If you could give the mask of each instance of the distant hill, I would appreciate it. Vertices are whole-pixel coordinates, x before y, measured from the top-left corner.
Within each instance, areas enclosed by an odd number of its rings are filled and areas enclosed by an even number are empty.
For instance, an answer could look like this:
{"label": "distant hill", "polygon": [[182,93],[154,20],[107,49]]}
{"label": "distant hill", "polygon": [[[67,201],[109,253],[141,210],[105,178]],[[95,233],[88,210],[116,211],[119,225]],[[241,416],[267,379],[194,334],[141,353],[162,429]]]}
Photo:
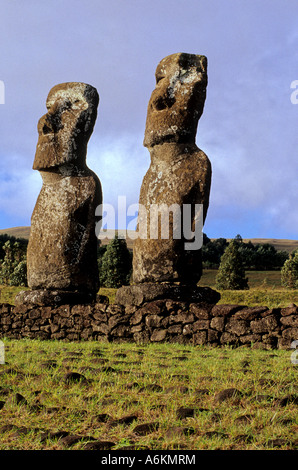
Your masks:
{"label": "distant hill", "polygon": [[30,227],[25,226],[23,227],[16,227],[5,229],[0,229],[0,235],[3,234],[5,234],[19,238],[29,239],[30,231]]}
{"label": "distant hill", "polygon": [[[243,238],[243,241],[246,242],[250,241],[254,244],[261,244],[268,243],[272,245],[279,251],[284,251],[291,252],[296,249],[298,249],[298,240],[280,239],[269,239],[263,238],[247,239]],[[111,238],[113,238],[115,232],[125,237],[127,241],[128,248],[132,249],[133,245],[133,237],[134,231],[128,230],[129,231],[121,230],[106,230],[105,232],[101,232],[99,238],[102,242],[103,246],[104,245],[108,244]],[[26,227],[16,227],[5,229],[0,229],[0,234],[7,234],[13,236],[17,238],[23,238],[28,239],[30,234],[30,227],[24,226]],[[128,232],[128,237],[126,236],[126,232]]]}

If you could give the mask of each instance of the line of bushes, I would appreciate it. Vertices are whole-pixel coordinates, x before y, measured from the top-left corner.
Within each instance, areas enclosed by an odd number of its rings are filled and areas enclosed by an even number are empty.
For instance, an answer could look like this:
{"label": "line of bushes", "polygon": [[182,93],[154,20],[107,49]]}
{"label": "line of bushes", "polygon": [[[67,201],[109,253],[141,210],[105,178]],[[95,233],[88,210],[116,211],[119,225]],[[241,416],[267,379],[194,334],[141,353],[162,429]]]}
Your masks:
{"label": "line of bushes", "polygon": [[[272,270],[277,269],[281,271],[281,285],[290,289],[298,288],[298,249],[290,254],[284,251],[277,251],[273,245],[267,244],[254,245],[250,242],[244,243],[240,235],[228,242],[223,237],[212,241],[204,234],[202,252],[202,258],[203,268],[217,268],[216,286],[217,290],[243,290],[248,289],[248,280],[244,272],[248,270]],[[127,247],[126,240],[117,236],[107,245],[103,246],[99,243],[97,252],[100,282],[101,287],[116,288],[129,284],[132,270],[132,253]],[[27,286],[27,271],[26,258],[27,240],[19,239],[5,235],[0,235],[0,284],[4,285]]]}

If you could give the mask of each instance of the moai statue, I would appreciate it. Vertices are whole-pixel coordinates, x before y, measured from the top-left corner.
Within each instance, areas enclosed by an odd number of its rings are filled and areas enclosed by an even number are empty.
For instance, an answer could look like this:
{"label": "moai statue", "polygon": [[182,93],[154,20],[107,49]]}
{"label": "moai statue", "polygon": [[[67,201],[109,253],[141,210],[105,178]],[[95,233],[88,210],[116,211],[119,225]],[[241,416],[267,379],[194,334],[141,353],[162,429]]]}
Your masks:
{"label": "moai statue", "polygon": [[[204,152],[198,148],[195,142],[198,121],[203,112],[207,83],[207,60],[205,56],[182,53],[177,53],[164,58],[158,65],[156,71],[156,86],[151,96],[148,106],[144,144],[150,152],[151,164],[143,180],[140,192],[138,226],[139,237],[134,241],[133,262],[133,285],[128,288],[121,288],[115,300],[121,303],[139,303],[151,299],[170,295],[178,298],[191,297],[202,300],[202,292],[196,286],[201,276],[201,244],[196,240],[187,239],[183,230],[185,226],[185,210],[188,210],[189,230],[198,235],[195,230],[196,216],[201,217],[201,230],[208,210],[211,179],[211,164]],[[154,210],[158,210],[163,204],[166,209],[176,208],[175,214],[168,211],[169,236],[163,236],[160,225],[152,234],[153,216]],[[175,231],[176,224],[180,230],[180,238]],[[196,210],[202,209],[200,215]]]}
{"label": "moai statue", "polygon": [[30,303],[43,305],[57,303],[89,302],[95,299],[99,286],[97,259],[97,240],[95,232],[95,208],[103,202],[100,180],[86,165],[87,144],[92,132],[96,120],[99,97],[95,87],[82,83],[70,82],[57,85],[51,89],[46,102],[47,112],[38,122],[38,140],[33,169],[38,170],[42,176],[43,184],[31,218],[31,229],[27,253],[28,284],[32,291],[24,292],[15,299],[17,303]]}

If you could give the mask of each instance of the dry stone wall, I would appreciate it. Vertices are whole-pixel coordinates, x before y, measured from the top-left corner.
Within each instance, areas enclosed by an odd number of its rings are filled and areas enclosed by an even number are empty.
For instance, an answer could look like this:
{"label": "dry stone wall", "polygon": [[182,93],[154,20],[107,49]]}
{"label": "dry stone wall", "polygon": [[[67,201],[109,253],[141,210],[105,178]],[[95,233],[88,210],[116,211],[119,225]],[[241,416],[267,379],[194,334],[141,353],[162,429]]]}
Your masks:
{"label": "dry stone wall", "polygon": [[184,344],[219,346],[228,345],[270,349],[276,348],[285,349],[291,348],[291,343],[298,339],[298,307],[294,305],[284,308],[270,309],[266,307],[249,307],[238,305],[213,305],[181,302],[165,299],[149,302],[140,307],[100,303],[81,305],[67,305],[29,308],[25,306],[16,307],[8,304],[0,304],[0,337],[17,339],[24,338],[37,338],[45,340],[61,340],[70,341],[91,340],[115,342],[129,341],[141,343],[156,342],[176,342]]}

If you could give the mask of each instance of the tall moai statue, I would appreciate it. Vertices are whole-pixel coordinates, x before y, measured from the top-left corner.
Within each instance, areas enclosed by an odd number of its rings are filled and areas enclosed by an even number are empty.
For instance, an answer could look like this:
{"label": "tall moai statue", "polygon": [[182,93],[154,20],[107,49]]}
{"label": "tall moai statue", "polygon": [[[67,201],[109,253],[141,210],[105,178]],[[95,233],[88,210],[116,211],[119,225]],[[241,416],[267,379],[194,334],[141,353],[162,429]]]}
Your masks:
{"label": "tall moai statue", "polygon": [[[202,292],[196,286],[201,276],[201,249],[196,240],[187,239],[183,230],[186,220],[185,210],[188,210],[189,233],[196,233],[195,227],[197,214],[196,208],[201,209],[201,230],[207,213],[211,180],[211,164],[205,153],[197,147],[195,142],[198,122],[203,112],[206,95],[207,79],[207,61],[206,56],[182,53],[178,53],[165,57],[158,65],[156,71],[156,86],[152,93],[148,106],[144,143],[150,153],[151,161],[150,166],[143,180],[140,191],[138,225],[139,238],[135,239],[133,254],[133,285],[128,288],[121,288],[117,294],[116,301],[124,303],[139,303],[154,298],[170,296],[181,298],[188,296],[202,300]],[[155,210],[164,206],[165,209],[176,208],[176,212],[168,212],[169,236],[162,234],[161,224],[152,234],[152,223],[156,225],[156,212],[154,223],[152,218]],[[176,224],[180,230],[180,237],[175,230]]]}
{"label": "tall moai statue", "polygon": [[99,281],[97,261],[97,240],[95,232],[95,208],[103,202],[100,180],[86,165],[87,144],[92,132],[96,120],[99,97],[96,89],[89,84],[69,82],[54,86],[50,91],[46,102],[47,112],[38,122],[38,140],[33,168],[41,173],[43,183],[31,219],[31,229],[27,253],[28,285],[32,290],[22,294],[15,301],[42,305],[56,303],[86,302],[94,300],[99,287]]}

